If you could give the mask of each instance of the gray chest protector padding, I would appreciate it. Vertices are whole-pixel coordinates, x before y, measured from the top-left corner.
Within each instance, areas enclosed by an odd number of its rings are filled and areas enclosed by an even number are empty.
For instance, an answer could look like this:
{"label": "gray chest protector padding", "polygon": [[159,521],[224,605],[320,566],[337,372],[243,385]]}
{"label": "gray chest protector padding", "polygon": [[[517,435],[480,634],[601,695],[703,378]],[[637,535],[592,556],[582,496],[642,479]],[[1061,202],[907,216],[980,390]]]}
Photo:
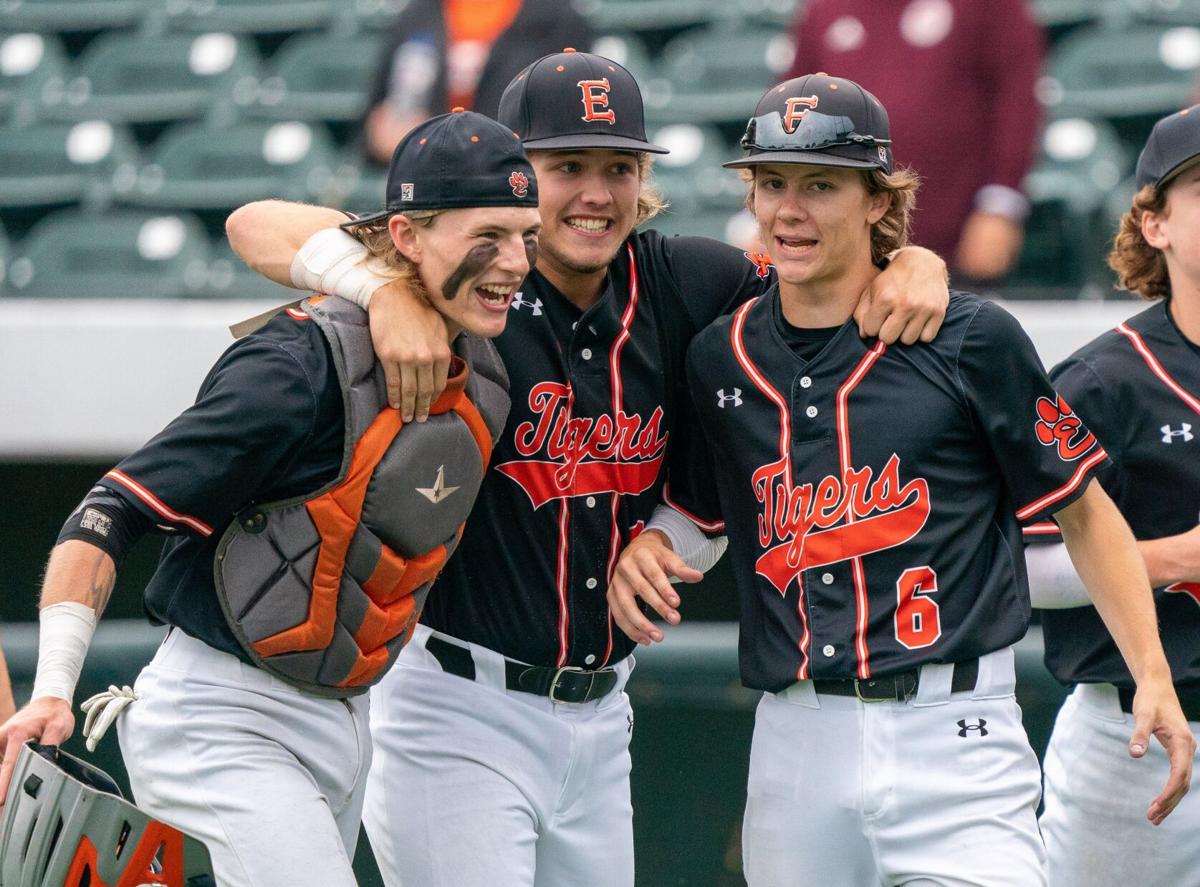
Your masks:
{"label": "gray chest protector padding", "polygon": [[433,580],[455,548],[486,471],[488,457],[503,428],[509,407],[507,374],[492,342],[464,333],[455,342],[456,361],[450,384],[432,408],[428,422],[404,424],[387,404],[384,376],[372,349],[366,312],[347,301],[333,297],[303,303],[312,321],[319,324],[330,345],[345,406],[345,445],[338,479],[311,494],[291,500],[247,506],[223,534],[215,560],[216,589],[226,617],[236,637],[256,664],[297,687],[316,694],[341,697],[361,693],[382,677],[410,636]]}

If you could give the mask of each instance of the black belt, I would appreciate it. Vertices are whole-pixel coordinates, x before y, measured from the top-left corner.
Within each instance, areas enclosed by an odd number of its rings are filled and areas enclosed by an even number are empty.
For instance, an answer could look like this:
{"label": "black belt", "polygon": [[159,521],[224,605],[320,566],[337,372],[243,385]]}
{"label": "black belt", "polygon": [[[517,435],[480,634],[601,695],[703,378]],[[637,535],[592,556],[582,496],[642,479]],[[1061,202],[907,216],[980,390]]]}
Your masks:
{"label": "black belt", "polygon": [[[1200,686],[1190,685],[1175,687],[1183,713],[1188,721],[1200,721]],[[1135,689],[1118,688],[1118,695],[1121,709],[1126,713],[1132,713]]]}
{"label": "black belt", "polygon": [[[909,671],[867,679],[833,679],[819,678],[811,680],[817,694],[826,694],[855,697],[864,702],[897,701],[906,701],[915,695],[919,686],[919,668]],[[968,691],[975,689],[980,661],[976,658],[954,664],[950,692]]]}
{"label": "black belt", "polygon": [[[576,667],[560,667],[533,666],[505,659],[505,682],[507,689],[548,697],[553,701],[563,703],[581,703],[593,701],[606,695],[616,687],[618,677],[616,670],[612,668],[589,670]],[[432,635],[426,641],[425,647],[447,673],[471,680],[476,680],[476,668],[470,650]]]}

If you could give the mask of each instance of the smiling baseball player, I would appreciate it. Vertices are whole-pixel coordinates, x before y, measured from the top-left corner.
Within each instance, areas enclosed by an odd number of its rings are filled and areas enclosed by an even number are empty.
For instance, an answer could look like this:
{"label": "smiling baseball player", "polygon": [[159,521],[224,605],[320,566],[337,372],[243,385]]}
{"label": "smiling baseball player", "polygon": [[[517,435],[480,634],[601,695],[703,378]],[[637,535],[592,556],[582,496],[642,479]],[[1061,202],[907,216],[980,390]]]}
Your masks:
{"label": "smiling baseball player", "polygon": [[[1027,887],[1046,883],[1044,850],[1035,819],[1040,775],[1014,699],[1014,645],[1028,627],[1029,603],[1020,551],[1020,521],[1055,513],[1075,556],[1094,564],[1086,579],[1138,681],[1137,742],[1155,730],[1171,752],[1173,773],[1155,808],[1164,817],[1185,791],[1192,742],[1156,634],[1147,580],[1126,526],[1092,477],[1105,452],[1050,385],[1026,336],[1008,313],[969,294],[953,292],[943,328],[934,342],[903,349],[860,339],[850,319],[857,294],[876,273],[878,256],[904,241],[917,182],[911,172],[894,170],[887,115],[876,98],[851,81],[819,74],[790,80],[764,94],[745,133],[749,157],[726,164],[752,172],[751,203],[778,275],[779,285],[698,334],[688,354],[687,382],[712,458],[696,455],[691,483],[673,482],[670,500],[708,533],[727,532],[741,604],[740,664],[744,684],[765,692],[756,715],[743,834],[746,877],[752,887],[772,885],[963,884]],[[670,537],[654,523],[624,553],[609,595],[620,628],[645,644],[662,635],[637,609],[639,597],[676,624],[679,600],[661,565],[671,557]]]}
{"label": "smiling baseball player", "polygon": [[[1200,105],[1163,118],[1155,127],[1140,156],[1135,177],[1139,190],[1123,219],[1109,261],[1123,286],[1156,303],[1073,354],[1051,372],[1052,379],[1106,446],[1112,462],[1096,475],[1130,524],[1154,586],[1160,632],[1177,691],[1193,730],[1200,729],[1200,436]],[[1058,887],[1115,887],[1132,883],[1183,884],[1200,872],[1200,803],[1191,798],[1156,830],[1147,825],[1143,801],[1169,765],[1160,749],[1148,747],[1145,762],[1121,759],[1134,714],[1135,682],[1072,565],[1056,523],[1044,522],[1026,527],[1027,559],[1034,606],[1050,607],[1043,614],[1047,666],[1059,680],[1075,688],[1058,715],[1045,758],[1045,808],[1040,823],[1047,846],[1051,883]],[[1193,766],[1193,789],[1200,769]]]}

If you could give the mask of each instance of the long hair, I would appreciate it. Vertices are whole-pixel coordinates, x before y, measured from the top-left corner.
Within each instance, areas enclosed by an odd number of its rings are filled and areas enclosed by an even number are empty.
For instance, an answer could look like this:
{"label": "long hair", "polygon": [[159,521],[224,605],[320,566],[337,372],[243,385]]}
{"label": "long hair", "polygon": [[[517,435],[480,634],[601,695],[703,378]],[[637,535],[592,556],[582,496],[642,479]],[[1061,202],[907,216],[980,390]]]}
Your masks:
{"label": "long hair", "polygon": [[[916,202],[916,194],[920,186],[920,178],[912,168],[901,167],[888,174],[877,168],[860,170],[869,196],[884,192],[891,195],[891,202],[883,217],[871,226],[871,261],[878,265],[895,250],[907,244],[911,226],[911,218]],[[745,207],[754,213],[754,167],[739,169],[740,178],[748,185]]]}
{"label": "long hair", "polygon": [[636,227],[653,218],[665,210],[669,204],[657,186],[652,177],[653,155],[646,152],[641,152],[636,155],[641,186],[637,202]]}
{"label": "long hair", "polygon": [[1136,193],[1129,208],[1121,218],[1118,230],[1107,258],[1108,265],[1117,275],[1119,287],[1137,294],[1147,300],[1166,299],[1170,298],[1170,283],[1167,266],[1163,252],[1153,247],[1146,241],[1141,229],[1143,217],[1147,212],[1162,214],[1167,206],[1165,189],[1159,189],[1152,184],[1145,186]]}
{"label": "long hair", "polygon": [[[376,274],[402,281],[417,293],[424,295],[425,291],[417,266],[401,253],[392,240],[388,227],[388,218],[351,228],[349,232],[366,247],[368,254],[362,261]],[[444,210],[414,210],[403,214],[420,227],[430,227],[434,221]]]}

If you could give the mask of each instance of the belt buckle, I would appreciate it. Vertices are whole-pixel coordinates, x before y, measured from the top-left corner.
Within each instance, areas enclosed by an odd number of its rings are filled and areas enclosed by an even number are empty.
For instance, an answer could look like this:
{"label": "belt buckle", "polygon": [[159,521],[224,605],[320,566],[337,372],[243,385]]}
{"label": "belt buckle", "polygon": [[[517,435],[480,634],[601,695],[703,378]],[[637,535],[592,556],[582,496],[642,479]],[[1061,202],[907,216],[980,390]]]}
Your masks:
{"label": "belt buckle", "polygon": [[[575,666],[564,666],[557,669],[551,681],[550,687],[547,695],[552,702],[564,704],[572,704],[570,700],[560,699],[555,695],[561,683],[562,677],[565,673],[589,674],[589,670]],[[582,694],[586,700],[587,693],[591,691],[591,681],[594,681],[595,676],[595,672],[590,672],[591,676],[587,690]]]}
{"label": "belt buckle", "polygon": [[876,681],[870,680],[854,679],[854,689],[856,698],[860,701],[869,704],[894,700],[895,695],[893,682],[893,695],[888,697],[880,696],[864,696],[861,689],[863,684],[872,684]]}

